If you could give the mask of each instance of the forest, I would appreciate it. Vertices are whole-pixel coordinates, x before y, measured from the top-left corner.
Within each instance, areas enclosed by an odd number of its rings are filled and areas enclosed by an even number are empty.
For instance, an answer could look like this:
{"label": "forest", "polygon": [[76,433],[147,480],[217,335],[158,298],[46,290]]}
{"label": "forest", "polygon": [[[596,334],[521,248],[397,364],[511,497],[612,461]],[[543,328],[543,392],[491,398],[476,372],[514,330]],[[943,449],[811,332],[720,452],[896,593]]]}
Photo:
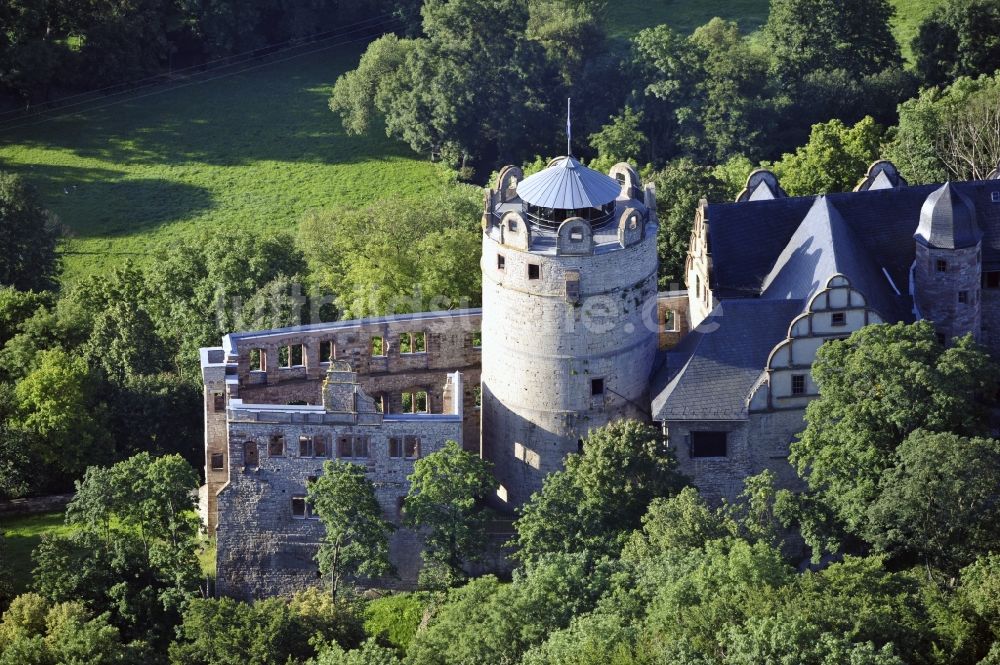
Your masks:
{"label": "forest", "polygon": [[[75,93],[136,82],[361,26],[368,42],[355,68],[336,78],[323,114],[350,135],[386,134],[432,165],[438,185],[408,197],[309,210],[292,230],[196,230],[150,261],[119,261],[106,270],[65,280],[67,228],[45,205],[29,174],[0,171],[0,499],[75,491],[62,532],[45,538],[33,554],[31,580],[11,579],[0,539],[0,664],[85,662],[258,663],[790,663],[1000,663],[999,443],[990,437],[997,367],[970,339],[944,349],[926,324],[869,327],[823,349],[812,372],[820,390],[790,457],[808,490],[778,491],[768,475],[751,478],[739,503],[710,505],[676,471],[655,430],[625,422],[594,433],[518,514],[509,548],[517,567],[511,579],[469,575],[490,516],[474,498],[489,491],[480,460],[453,459],[455,493],[415,480],[407,518],[437,534],[434,515],[448,507],[455,531],[428,541],[423,589],[405,594],[365,593],[365,578],[386,572],[378,563],[386,530],[376,523],[357,538],[355,568],[319,563],[327,583],[322,590],[251,603],[212,598],[197,562],[200,542],[191,494],[202,470],[202,404],[197,351],[233,331],[419,310],[431,301],[478,305],[481,188],[507,162],[537,171],[566,144],[565,99],[573,98],[573,151],[595,169],[629,160],[658,189],[660,286],[679,285],[694,211],[699,200],[731,201],[753,167],[772,168],[790,196],[850,190],[874,160],[890,158],[910,184],[985,178],[1000,162],[1000,9],[997,0],[945,0],[922,21],[906,58],[890,27],[894,9],[886,0],[772,0],[766,22],[751,32],[717,17],[686,35],[665,24],[622,35],[607,29],[614,7],[598,0],[248,1],[18,0],[0,7],[0,85],[7,108],[35,108]],[[347,469],[330,468],[310,493],[330,533],[359,533],[332,497],[348,491],[361,506],[370,489]],[[401,218],[409,223],[409,242],[400,246],[396,231]]]}

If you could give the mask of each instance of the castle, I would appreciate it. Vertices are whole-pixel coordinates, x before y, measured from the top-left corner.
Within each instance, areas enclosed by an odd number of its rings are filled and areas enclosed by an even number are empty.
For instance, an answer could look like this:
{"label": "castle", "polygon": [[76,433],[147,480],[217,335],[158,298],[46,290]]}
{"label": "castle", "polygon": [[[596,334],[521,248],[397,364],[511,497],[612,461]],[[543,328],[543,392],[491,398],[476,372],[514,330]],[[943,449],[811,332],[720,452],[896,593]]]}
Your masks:
{"label": "castle", "polygon": [[[966,332],[1000,352],[1000,180],[910,187],[889,161],[874,164],[853,193],[788,198],[771,172],[756,170],[735,202],[698,206],[686,264],[686,290],[657,293],[657,220],[655,193],[627,163],[600,174],[567,155],[527,179],[517,167],[505,167],[485,197],[482,230],[483,309],[411,314],[227,335],[221,347],[204,349],[206,483],[202,498],[203,520],[217,538],[217,593],[242,597],[273,595],[316,583],[314,554],[323,531],[305,499],[306,481],[321,472],[324,459],[339,458],[365,465],[387,518],[398,522],[414,462],[452,440],[494,462],[497,506],[511,510],[524,503],[566,456],[580,451],[590,430],[622,417],[656,423],[679,459],[680,467],[710,499],[734,498],[747,476],[771,468],[787,486],[797,482],[787,459],[789,444],[803,427],[804,407],[816,393],[809,371],[818,346],[871,323],[930,319],[943,343]],[[402,528],[394,534],[390,552],[403,584],[413,584],[419,568],[420,535]]]}

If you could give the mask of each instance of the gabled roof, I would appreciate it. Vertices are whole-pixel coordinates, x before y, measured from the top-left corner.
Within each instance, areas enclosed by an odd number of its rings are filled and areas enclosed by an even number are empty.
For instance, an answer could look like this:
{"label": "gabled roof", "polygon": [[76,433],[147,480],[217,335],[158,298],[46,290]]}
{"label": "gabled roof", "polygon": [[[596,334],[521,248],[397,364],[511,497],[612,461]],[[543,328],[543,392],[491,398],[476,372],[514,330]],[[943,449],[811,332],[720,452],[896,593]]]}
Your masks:
{"label": "gabled roof", "polygon": [[803,300],[740,299],[723,302],[696,329],[689,333],[674,351],[666,354],[666,364],[655,374],[651,387],[653,420],[658,421],[701,420],[744,420],[747,416],[747,398],[763,372],[769,355],[775,345],[786,338],[791,321],[805,308]]}
{"label": "gabled roof", "polygon": [[[762,285],[780,255],[814,204],[816,197],[793,197],[770,200],[708,205],[709,243],[713,259],[712,287],[717,297],[752,296],[760,293]],[[915,256],[914,233],[918,226],[922,204],[940,185],[925,185],[833,194],[826,197],[853,231],[876,265],[886,269],[899,289],[905,292],[910,268]],[[1000,180],[952,183],[954,189],[966,195],[975,206],[978,223],[984,234],[983,243],[984,270],[1000,270],[1000,203],[992,203],[992,192],[1000,193]]]}
{"label": "gabled roof", "polygon": [[535,206],[563,210],[583,209],[603,206],[616,200],[621,192],[622,186],[614,179],[583,165],[572,156],[558,158],[548,168],[525,179],[516,186],[517,195],[524,201]]}
{"label": "gabled roof", "polygon": [[982,239],[983,233],[977,222],[975,206],[967,196],[953,187],[951,183],[947,183],[929,195],[921,208],[920,219],[914,238],[926,246],[945,249],[953,249],[973,247]]}
{"label": "gabled roof", "polygon": [[[838,273],[846,275],[854,286],[868,298],[870,306],[888,321],[911,320],[911,303],[894,289],[887,276],[875,262],[854,231],[847,223],[827,196],[819,196],[783,250],[762,285],[761,298],[807,300],[824,288],[829,278]],[[907,289],[904,282],[901,292]]]}

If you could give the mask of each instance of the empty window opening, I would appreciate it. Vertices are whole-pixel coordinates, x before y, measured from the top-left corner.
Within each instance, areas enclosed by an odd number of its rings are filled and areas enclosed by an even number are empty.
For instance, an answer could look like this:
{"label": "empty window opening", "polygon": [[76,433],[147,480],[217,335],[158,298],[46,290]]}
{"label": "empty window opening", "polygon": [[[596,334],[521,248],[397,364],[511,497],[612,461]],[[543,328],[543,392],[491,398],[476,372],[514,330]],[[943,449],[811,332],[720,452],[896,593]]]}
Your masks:
{"label": "empty window opening", "polygon": [[415,392],[404,392],[401,397],[402,413],[428,413],[428,393],[425,391],[417,391]]}
{"label": "empty window opening", "polygon": [[942,345],[942,346],[946,345],[946,337],[945,333],[939,331],[936,335],[938,343]]}
{"label": "empty window opening", "polygon": [[214,471],[224,470],[224,455],[221,453],[213,453],[211,456],[211,469]]}
{"label": "empty window opening", "polygon": [[969,304],[969,291],[958,291],[958,302],[961,304]]}
{"label": "empty window opening", "polygon": [[389,458],[403,458],[403,443],[401,438],[397,437],[391,437],[389,440]]}
{"label": "empty window opening", "polygon": [[307,506],[306,497],[302,496],[293,496],[291,499],[291,509],[293,518],[305,519],[307,515]]}
{"label": "empty window opening", "polygon": [[502,255],[498,254],[497,257],[497,269],[500,270],[504,270],[505,268],[505,257]]}
{"label": "empty window opening", "polygon": [[368,458],[369,454],[369,438],[365,436],[343,436],[338,438],[338,457],[344,458],[363,459]]}
{"label": "empty window opening", "polygon": [[1000,289],[1000,271],[990,271],[988,272],[984,272],[982,278],[982,287],[988,289]]}
{"label": "empty window opening", "polygon": [[516,232],[518,229],[518,223],[515,219],[512,219],[508,220],[508,227],[511,231]]}
{"label": "empty window opening", "polygon": [[250,352],[250,371],[266,371],[266,352],[262,349],[252,349]]}
{"label": "empty window opening", "polygon": [[411,435],[404,436],[404,457],[408,459],[415,459],[420,457],[420,441],[419,437]]}
{"label": "empty window opening", "polygon": [[299,436],[299,457],[314,457],[314,441],[312,436]]}
{"label": "empty window opening", "polygon": [[540,279],[540,265],[532,263],[533,264],[528,264],[528,279],[532,280],[536,280]]}
{"label": "empty window opening", "polygon": [[255,441],[249,441],[244,443],[244,465],[247,467],[259,467],[259,459],[258,446]]}
{"label": "empty window opening", "polygon": [[577,450],[578,454],[583,454],[584,450],[584,440],[582,439],[578,439],[578,443]]}
{"label": "empty window opening", "polygon": [[573,242],[582,242],[584,238],[583,237],[583,233],[579,231],[574,231],[570,233],[570,240]]}
{"label": "empty window opening", "polygon": [[677,323],[677,318],[675,310],[665,310],[664,315],[663,327],[665,332],[678,332]]}
{"label": "empty window opening", "polygon": [[374,405],[377,413],[386,413],[386,398],[384,394],[377,394],[373,399]]}
{"label": "empty window opening", "polygon": [[213,407],[214,411],[218,413],[225,411],[225,395],[221,392],[213,392]]}
{"label": "empty window opening", "polygon": [[717,457],[727,457],[727,432],[721,431],[693,431],[690,436],[690,455],[694,458]]}
{"label": "empty window opening", "polygon": [[845,326],[847,323],[846,316],[846,312],[835,312],[831,314],[831,325],[837,327]]}
{"label": "empty window opening", "polygon": [[604,395],[605,389],[605,383],[603,378],[595,378],[591,380],[591,393],[593,397],[600,397]]}
{"label": "empty window opening", "polygon": [[280,457],[285,455],[285,443],[283,435],[272,435],[269,441],[268,448],[268,453],[269,457]]}
{"label": "empty window opening", "polygon": [[371,355],[374,357],[382,357],[386,355],[386,345],[383,337],[379,336],[373,336],[371,340]]}
{"label": "empty window opening", "polygon": [[805,395],[805,375],[799,374],[791,376],[791,389],[792,395]]}
{"label": "empty window opening", "polygon": [[319,353],[319,361],[322,363],[328,363],[335,359],[336,359],[336,353],[335,342],[331,340],[320,342]]}
{"label": "empty window opening", "polygon": [[402,333],[400,337],[400,353],[405,354],[422,353],[426,352],[426,337],[424,332],[415,332],[413,333]]}
{"label": "empty window opening", "polygon": [[474,406],[479,409],[482,405],[482,390],[481,386],[475,386],[472,391]]}
{"label": "empty window opening", "polygon": [[313,441],[314,457],[328,457],[328,450],[327,441],[325,436],[317,436],[312,439]]}
{"label": "empty window opening", "polygon": [[936,271],[942,273],[947,272],[948,268],[947,261],[942,259],[936,259]]}
{"label": "empty window opening", "polygon": [[303,346],[300,344],[286,345],[279,348],[279,367],[286,369],[293,367],[298,367],[303,365]]}
{"label": "empty window opening", "polygon": [[472,339],[471,341],[472,347],[478,349],[482,347],[482,333],[480,329],[472,333]]}

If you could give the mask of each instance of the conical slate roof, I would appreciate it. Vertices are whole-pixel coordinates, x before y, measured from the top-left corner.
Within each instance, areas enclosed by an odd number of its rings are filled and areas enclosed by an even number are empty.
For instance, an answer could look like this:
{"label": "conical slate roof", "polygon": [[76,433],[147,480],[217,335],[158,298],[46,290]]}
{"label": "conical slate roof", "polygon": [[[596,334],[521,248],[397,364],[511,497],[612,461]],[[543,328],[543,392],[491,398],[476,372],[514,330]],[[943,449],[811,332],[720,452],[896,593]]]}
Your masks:
{"label": "conical slate roof", "polygon": [[976,220],[975,206],[969,198],[952,186],[950,181],[930,194],[925,201],[921,209],[919,225],[914,236],[918,242],[933,248],[954,249],[973,247],[983,238],[983,232]]}
{"label": "conical slate roof", "polygon": [[610,177],[584,166],[572,156],[558,158],[556,163],[542,171],[527,178],[518,184],[516,190],[519,197],[529,204],[540,207],[564,210],[582,209],[603,206],[617,199],[621,191],[621,185]]}

